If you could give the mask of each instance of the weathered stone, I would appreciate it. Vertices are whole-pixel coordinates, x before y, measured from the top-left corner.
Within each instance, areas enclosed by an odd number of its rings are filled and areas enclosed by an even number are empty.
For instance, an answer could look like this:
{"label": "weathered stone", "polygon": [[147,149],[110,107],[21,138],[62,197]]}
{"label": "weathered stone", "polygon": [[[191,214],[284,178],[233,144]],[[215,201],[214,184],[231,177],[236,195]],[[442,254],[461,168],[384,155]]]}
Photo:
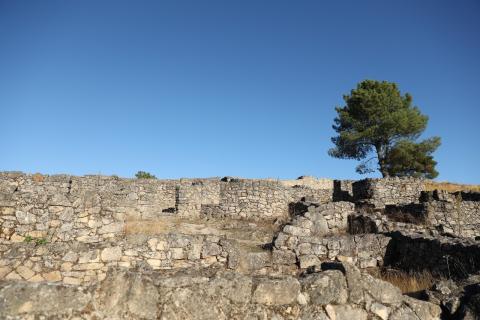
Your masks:
{"label": "weathered stone", "polygon": [[162,265],[162,261],[158,259],[147,259],[147,262],[151,267],[156,268],[160,267]]}
{"label": "weathered stone", "polygon": [[17,219],[17,221],[21,224],[33,224],[37,222],[36,216],[28,212],[18,211],[16,211],[15,215]]}
{"label": "weathered stone", "polygon": [[406,296],[405,295],[404,300],[406,305],[410,307],[419,318],[423,320],[429,320],[440,319],[441,310],[440,306],[424,301],[423,301]]}
{"label": "weathered stone", "polygon": [[261,279],[257,285],[253,293],[253,301],[257,303],[268,305],[282,305],[291,304],[295,302],[300,291],[300,286],[299,281],[295,279],[290,277],[278,279]]}
{"label": "weathered stone", "polygon": [[16,271],[23,279],[27,280],[36,274],[36,273],[29,268],[25,266],[19,266],[16,270]]}
{"label": "weathered stone", "polygon": [[78,264],[72,267],[73,270],[95,270],[100,269],[104,266],[103,263],[97,263],[94,262],[90,263]]}
{"label": "weathered stone", "polygon": [[299,257],[300,268],[305,269],[310,267],[315,266],[320,264],[320,261],[318,257],[314,255],[304,255]]}
{"label": "weathered stone", "polygon": [[74,262],[76,262],[78,258],[78,254],[76,252],[70,251],[66,253],[62,258],[63,261]]}
{"label": "weathered stone", "polygon": [[221,296],[226,298],[234,303],[245,304],[250,302],[251,298],[253,282],[251,278],[234,272],[229,272],[218,275],[209,281],[204,287],[206,294],[213,297],[217,296]]}
{"label": "weathered stone", "polygon": [[54,282],[60,281],[62,280],[61,273],[58,271],[54,271],[50,272],[42,274],[43,278],[47,281]]}
{"label": "weathered stone", "polygon": [[351,319],[360,320],[366,320],[368,316],[366,311],[357,307],[350,305],[326,305],[325,309],[328,315],[331,320],[353,320]]}
{"label": "weathered stone", "polygon": [[120,233],[123,231],[124,225],[123,223],[112,223],[101,227],[98,231],[99,234],[112,233]]}
{"label": "weathered stone", "polygon": [[242,253],[242,258],[240,261],[239,268],[245,272],[257,270],[267,267],[271,265],[271,260],[272,258],[270,252],[259,252],[256,251],[252,252]]}
{"label": "weathered stone", "polygon": [[156,319],[159,296],[156,288],[148,278],[144,277],[139,277],[123,272],[114,272],[105,279],[97,290],[97,302],[103,314],[110,317],[114,316],[118,317],[127,312],[132,315],[131,318]]}
{"label": "weathered stone", "polygon": [[356,304],[361,304],[364,300],[364,291],[362,283],[362,275],[359,269],[358,269],[353,265],[346,262],[342,262],[342,267],[344,271],[349,293],[349,297],[348,302]]}
{"label": "weathered stone", "polygon": [[221,310],[221,305],[215,304],[206,304],[202,297],[195,291],[193,291],[189,288],[176,288],[166,300],[165,298],[161,311],[162,317],[165,319],[197,319],[201,320],[220,319],[227,319]]}
{"label": "weathered stone", "polygon": [[404,305],[401,306],[395,310],[394,310],[390,316],[389,320],[419,320],[419,318],[412,309]]}
{"label": "weathered stone", "polygon": [[0,317],[5,318],[15,316],[21,318],[26,314],[35,315],[46,315],[51,317],[60,318],[69,315],[73,311],[79,312],[84,309],[91,299],[91,295],[81,290],[71,287],[61,285],[18,282],[0,288]]}
{"label": "weathered stone", "polygon": [[370,311],[374,314],[376,315],[383,320],[387,320],[389,316],[391,309],[388,307],[379,303],[373,303],[370,307]]}
{"label": "weathered stone", "polygon": [[27,280],[30,282],[40,282],[45,280],[41,275],[37,274]]}
{"label": "weathered stone", "polygon": [[63,278],[63,282],[64,284],[75,285],[80,285],[82,281],[81,279],[70,277],[65,277]]}
{"label": "weathered stone", "polygon": [[101,255],[101,260],[104,261],[119,261],[122,255],[122,248],[118,246],[115,247],[109,247],[102,250]]}
{"label": "weathered stone", "polygon": [[20,275],[13,271],[11,272],[5,276],[5,279],[8,280],[21,280],[23,279]]}
{"label": "weathered stone", "polygon": [[11,272],[11,268],[9,267],[0,267],[0,279],[1,279],[7,275],[7,274]]}
{"label": "weathered stone", "polygon": [[153,251],[157,250],[157,246],[158,240],[157,238],[152,238],[148,240],[147,243],[150,249],[151,250]]}
{"label": "weathered stone", "polygon": [[[79,258],[78,259],[78,263],[81,264],[91,262],[99,262],[100,260],[99,250],[92,250],[80,254]],[[69,257],[72,259],[68,260],[64,260],[66,261],[70,261],[75,262],[71,260],[74,259],[74,256]]]}
{"label": "weathered stone", "polygon": [[296,256],[294,252],[293,251],[285,250],[276,250],[274,249],[272,253],[272,262],[275,264],[286,265],[295,264],[296,262]]}
{"label": "weathered stone", "polygon": [[392,305],[399,305],[403,300],[401,292],[399,288],[387,282],[375,278],[365,273],[362,277],[362,283],[365,290],[377,301],[383,304]]}
{"label": "weathered stone", "polygon": [[184,259],[185,258],[185,254],[182,248],[171,248],[172,255],[172,259],[176,259],[176,260],[180,259]]}
{"label": "weathered stone", "polygon": [[221,251],[221,247],[218,244],[209,242],[208,242],[203,246],[202,253],[202,257],[213,256],[220,255],[222,250]]}
{"label": "weathered stone", "polygon": [[311,303],[322,305],[331,304],[343,304],[347,302],[348,296],[347,286],[344,275],[339,270],[328,270],[323,272],[307,275],[302,281],[302,287],[303,291],[308,293]]}

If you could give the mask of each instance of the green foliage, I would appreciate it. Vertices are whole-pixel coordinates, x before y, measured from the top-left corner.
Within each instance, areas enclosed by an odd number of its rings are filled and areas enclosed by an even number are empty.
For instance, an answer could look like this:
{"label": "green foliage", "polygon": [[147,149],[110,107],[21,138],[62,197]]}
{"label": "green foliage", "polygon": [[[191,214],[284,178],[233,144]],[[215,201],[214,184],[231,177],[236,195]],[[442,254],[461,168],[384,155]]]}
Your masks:
{"label": "green foliage", "polygon": [[[419,143],[415,142],[426,127],[429,118],[422,114],[418,108],[412,105],[412,98],[408,93],[401,95],[397,85],[386,81],[364,80],[358,84],[356,89],[351,90],[350,94],[343,97],[346,105],[342,107],[336,107],[337,116],[334,120],[333,129],[339,134],[331,139],[336,146],[328,151],[330,155],[337,158],[358,160],[362,161],[356,168],[357,172],[363,174],[378,170],[385,176],[418,176],[433,177],[439,174],[435,170],[436,163],[431,155],[440,144],[440,138],[436,137]],[[372,166],[372,160],[376,160],[378,167]]]}
{"label": "green foliage", "polygon": [[48,243],[47,239],[43,238],[36,238],[27,235],[24,239],[24,242],[29,243],[30,243],[34,242],[36,246],[40,245],[44,245]]}
{"label": "green foliage", "polygon": [[157,178],[153,175],[147,172],[143,171],[138,171],[135,175],[136,178],[139,179],[155,179]]}
{"label": "green foliage", "polygon": [[434,166],[438,163],[433,158],[432,154],[440,144],[440,138],[436,137],[417,143],[407,140],[399,141],[392,149],[388,155],[386,162],[388,173],[393,176],[406,176],[423,177],[432,179],[439,175]]}
{"label": "green foliage", "polygon": [[36,245],[43,245],[47,244],[48,240],[47,242],[47,239],[43,238],[39,238],[35,240]]}

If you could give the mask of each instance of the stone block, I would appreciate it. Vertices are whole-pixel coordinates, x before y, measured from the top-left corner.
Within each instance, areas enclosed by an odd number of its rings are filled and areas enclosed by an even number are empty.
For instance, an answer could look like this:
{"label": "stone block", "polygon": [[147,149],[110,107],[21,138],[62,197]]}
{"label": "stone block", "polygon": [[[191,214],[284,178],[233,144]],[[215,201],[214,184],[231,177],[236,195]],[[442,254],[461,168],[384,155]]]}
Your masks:
{"label": "stone block", "polygon": [[299,256],[299,258],[300,268],[305,269],[313,266],[320,265],[320,261],[318,257],[314,255],[301,255],[303,256]]}
{"label": "stone block", "polygon": [[53,272],[43,273],[42,275],[45,280],[50,282],[54,282],[61,281],[62,279],[61,273],[58,271],[51,271]]}
{"label": "stone block", "polygon": [[104,261],[119,261],[122,256],[122,248],[119,246],[115,246],[117,247],[111,247],[103,249],[101,253],[101,260]]}
{"label": "stone block", "polygon": [[267,305],[286,305],[295,303],[300,292],[300,283],[295,278],[287,277],[280,279],[261,279],[254,290],[252,300],[256,303]]}
{"label": "stone block", "polygon": [[16,271],[23,279],[27,280],[36,274],[36,273],[29,268],[25,266],[20,266],[18,267],[17,267]]}

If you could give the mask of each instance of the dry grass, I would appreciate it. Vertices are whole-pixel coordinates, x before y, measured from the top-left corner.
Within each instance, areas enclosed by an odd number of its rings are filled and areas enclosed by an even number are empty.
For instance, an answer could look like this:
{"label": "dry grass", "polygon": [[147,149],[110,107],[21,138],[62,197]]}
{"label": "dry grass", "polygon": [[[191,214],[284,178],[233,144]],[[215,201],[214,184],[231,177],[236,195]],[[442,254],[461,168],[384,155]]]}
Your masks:
{"label": "dry grass", "polygon": [[151,235],[167,233],[169,229],[172,231],[174,230],[170,224],[166,224],[161,221],[135,221],[127,220],[124,227],[124,232],[126,235],[137,234]]}
{"label": "dry grass", "polygon": [[428,289],[432,286],[437,279],[433,277],[431,273],[427,271],[419,272],[411,272],[411,273],[398,270],[388,269],[383,270],[379,270],[375,271],[372,275],[383,280],[388,282],[396,286],[401,290],[403,294],[409,294],[416,293],[423,290]]}
{"label": "dry grass", "polygon": [[425,182],[425,191],[444,190],[444,191],[453,192],[463,191],[480,192],[480,185],[472,185],[460,184],[445,182],[441,182],[427,181],[429,182]]}
{"label": "dry grass", "polygon": [[43,175],[39,173],[36,173],[32,175],[32,180],[36,182],[42,182],[44,181],[44,177]]}

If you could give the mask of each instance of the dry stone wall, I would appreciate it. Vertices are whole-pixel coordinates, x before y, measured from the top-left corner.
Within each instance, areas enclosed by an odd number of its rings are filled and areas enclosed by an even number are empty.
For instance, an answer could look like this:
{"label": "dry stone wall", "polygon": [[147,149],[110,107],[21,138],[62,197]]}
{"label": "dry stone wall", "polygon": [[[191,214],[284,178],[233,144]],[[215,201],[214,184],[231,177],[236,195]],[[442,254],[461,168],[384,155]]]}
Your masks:
{"label": "dry stone wall", "polygon": [[453,278],[467,278],[469,275],[478,273],[480,269],[480,244],[476,241],[469,239],[435,236],[429,236],[421,233],[409,232],[401,232],[397,231],[390,234],[392,241],[388,249],[388,258],[385,264],[398,268],[410,271],[422,271],[426,270],[438,276],[450,279]]}
{"label": "dry stone wall", "polygon": [[[96,176],[77,177],[64,175],[47,176],[0,172],[0,317],[15,319],[59,317],[80,319],[105,318],[219,319],[223,318],[242,319],[249,315],[259,318],[286,319],[438,319],[441,311],[437,306],[401,295],[398,288],[367,275],[363,269],[390,266],[406,270],[428,270],[437,275],[464,279],[480,269],[480,245],[473,239],[479,235],[480,196],[476,194],[423,193],[423,181],[414,179],[369,179],[356,182],[346,181],[318,180],[308,177],[292,181],[224,178],[220,179],[143,180]],[[38,298],[34,299],[27,291],[32,290]],[[36,303],[54,299],[54,303]],[[64,293],[60,299],[55,292]]]}
{"label": "dry stone wall", "polygon": [[181,216],[192,217],[199,217],[204,211],[205,206],[219,206],[220,202],[221,184],[220,180],[216,179],[208,179],[184,180],[182,179],[176,189],[176,213]]}
{"label": "dry stone wall", "polygon": [[355,201],[370,204],[376,208],[383,208],[387,205],[398,205],[414,203],[418,203],[422,192],[424,189],[424,179],[404,178],[393,177],[395,178],[373,179],[366,179],[357,181],[352,184],[352,192]]}
{"label": "dry stone wall", "polygon": [[221,181],[217,179],[193,179],[171,180],[141,179],[120,179],[115,177],[93,176],[78,177],[65,175],[42,176],[17,173],[0,173],[0,222],[1,230],[0,239],[12,241],[22,241],[24,237],[47,238],[52,242],[69,241],[92,243],[104,241],[122,234],[126,219],[141,220],[155,219],[161,216],[174,215],[193,218],[208,215],[220,217],[225,216],[236,219],[266,220],[289,219],[289,204],[299,200],[303,197],[309,197],[320,202],[331,201],[331,192],[327,189],[316,189],[302,184],[298,186],[286,186],[278,181],[235,179],[228,181]]}
{"label": "dry stone wall", "polygon": [[301,269],[319,265],[324,261],[338,260],[353,263],[362,268],[381,266],[390,239],[380,234],[368,234],[353,236],[346,234],[348,227],[348,217],[354,213],[354,204],[347,202],[335,202],[321,205],[310,204],[306,203],[307,211],[297,216],[288,224],[284,227],[275,240],[274,245],[275,249],[273,253],[274,261],[279,264],[298,263]]}
{"label": "dry stone wall", "polygon": [[50,243],[40,244],[33,241],[0,246],[0,279],[13,280],[24,280],[32,282],[48,281],[53,282],[62,282],[66,284],[82,284],[86,285],[103,280],[108,269],[114,267],[119,267],[136,270],[140,269],[145,270],[179,269],[209,266],[215,264],[227,267],[231,246],[228,241],[217,236],[209,235],[186,235],[171,233],[172,234],[151,236],[132,242],[124,240],[91,244],[74,242]]}
{"label": "dry stone wall", "polygon": [[439,226],[441,232],[456,235],[462,237],[467,237],[471,238],[480,237],[480,202],[476,201],[463,201],[459,203],[431,202],[429,205],[428,209],[430,213],[429,220],[431,225]]}
{"label": "dry stone wall", "polygon": [[316,189],[303,185],[295,185],[291,187],[286,187],[281,181],[255,180],[235,179],[226,184],[222,184],[220,196],[221,200],[220,207],[220,211],[227,216],[234,217],[261,219],[287,219],[289,215],[289,205],[299,201],[303,198],[308,198],[320,203],[325,203],[332,200],[332,189]]}
{"label": "dry stone wall", "polygon": [[282,218],[286,218],[288,214],[288,204],[290,199],[289,195],[286,191],[286,188],[279,183],[274,181],[250,180],[236,179],[222,185],[221,192],[221,200],[220,209],[226,216],[246,218],[265,218],[269,219]]}

